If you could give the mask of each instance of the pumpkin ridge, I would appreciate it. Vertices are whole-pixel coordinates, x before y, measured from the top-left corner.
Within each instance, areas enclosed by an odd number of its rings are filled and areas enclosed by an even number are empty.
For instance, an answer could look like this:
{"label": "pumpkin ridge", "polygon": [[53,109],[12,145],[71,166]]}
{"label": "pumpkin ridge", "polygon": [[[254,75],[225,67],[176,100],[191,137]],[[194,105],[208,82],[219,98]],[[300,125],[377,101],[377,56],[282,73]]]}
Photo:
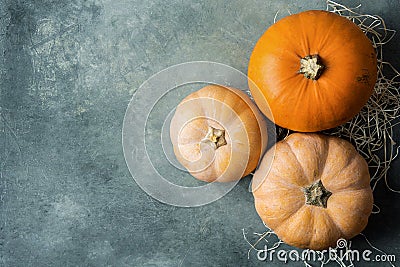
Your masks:
{"label": "pumpkin ridge", "polygon": [[[299,80],[298,78],[299,78],[298,72],[295,71],[291,73],[285,73],[281,74],[285,77],[279,79],[279,86],[282,87],[282,84],[293,83],[294,83],[298,84]],[[281,101],[277,103],[285,104],[286,100],[282,99],[282,95],[283,94],[279,93],[271,97],[272,96],[268,93],[266,96],[266,98],[275,100],[276,101]],[[260,88],[260,90],[264,93],[265,93],[264,89]],[[301,56],[297,59],[300,60]],[[269,88],[268,91],[271,91]],[[293,80],[295,81],[290,81]]]}
{"label": "pumpkin ridge", "polygon": [[[274,170],[274,165],[277,164],[276,161],[277,156],[273,153],[277,152],[270,150],[265,154],[264,158],[271,157],[272,157],[271,162],[272,164],[267,174],[263,179],[262,185],[263,184],[265,183],[263,182],[269,180],[270,183],[279,184],[285,187],[286,188],[299,188],[301,189],[302,187],[295,183],[288,181],[287,176],[281,174],[281,173]],[[290,147],[285,143],[287,142],[281,142],[276,144],[276,148],[275,151],[280,150],[281,145],[282,146],[288,146],[290,151],[289,153],[292,154],[294,153],[290,150]],[[294,165],[298,165],[298,159],[293,156],[295,159],[296,164]],[[304,173],[303,176],[304,178]]]}
{"label": "pumpkin ridge", "polygon": [[[364,188],[364,189],[353,190],[343,191],[337,192],[336,195],[339,193],[348,193],[350,191],[354,191],[352,192],[356,191],[357,192],[358,190],[360,194],[365,193],[362,191],[368,190],[368,188]],[[357,210],[358,213],[363,213],[368,215],[371,212],[366,211],[368,212],[365,212],[365,209],[361,209],[358,207],[357,207],[351,211]]]}
{"label": "pumpkin ridge", "polygon": [[310,224],[310,228],[313,234],[311,234],[310,239],[309,237],[307,247],[311,247],[310,246],[312,243],[314,235],[315,221],[315,216],[314,211],[316,210],[312,207],[309,207],[311,215],[311,219],[309,223]]}
{"label": "pumpkin ridge", "polygon": [[[294,202],[295,208],[288,210],[285,211],[287,212],[279,212],[278,218],[271,214],[267,215],[266,213],[261,210],[266,208],[263,204],[263,203],[265,196],[259,196],[261,197],[256,197],[254,198],[255,202],[255,207],[262,220],[270,227],[269,222],[270,224],[270,220],[276,221],[275,222],[275,224],[281,225],[288,219],[292,217],[295,213],[299,211],[305,206],[302,202],[298,201],[296,196],[292,196],[290,201],[289,199],[289,201]],[[279,207],[274,206],[272,207],[267,208],[275,214],[278,208],[279,210]],[[277,229],[278,226],[275,226],[274,229]],[[294,197],[295,201],[292,201]],[[259,214],[263,214],[262,216]],[[290,190],[285,190],[288,191]]]}
{"label": "pumpkin ridge", "polygon": [[[331,94],[335,93],[337,96],[337,90],[332,88],[336,88],[336,85],[332,82],[325,76],[323,77],[325,77],[324,81],[325,82],[321,84],[321,80],[320,80],[315,83],[318,88],[317,92],[320,99],[322,98],[324,100],[321,102],[325,103],[325,106],[327,110],[330,110],[329,114],[337,114],[337,113],[335,109],[337,108],[332,105],[331,101],[327,101],[326,99],[327,95],[326,92],[323,92],[321,95],[321,91],[324,91],[328,90],[325,88],[329,88]],[[325,83],[330,84],[330,86],[326,86],[322,85]],[[327,111],[326,111],[322,114],[324,114],[324,117],[326,117]],[[331,121],[327,120],[324,118],[328,123],[331,123]]]}
{"label": "pumpkin ridge", "polygon": [[303,52],[304,53],[301,58],[303,58],[306,56],[310,55],[311,51],[310,42],[307,29],[305,29],[305,24],[307,24],[308,23],[304,23],[304,16],[308,16],[308,13],[304,13],[297,16],[298,20],[298,25],[302,28],[300,29],[301,35],[301,41],[302,39],[301,45],[300,45]]}
{"label": "pumpkin ridge", "polygon": [[[253,111],[252,107],[242,99],[242,97],[232,90],[228,89],[235,94],[236,98],[239,98],[235,107],[231,107],[233,113],[234,111],[235,115],[236,116],[232,116],[231,120],[229,120],[225,121],[225,124],[231,124],[236,120],[240,120],[240,115],[244,114],[243,113],[243,112],[247,112],[247,109],[251,109]],[[203,96],[199,95],[198,93],[197,99],[206,99],[212,101],[213,105],[213,117],[214,119],[206,118],[208,123],[208,126],[211,126],[209,122],[211,120],[216,121],[219,125],[221,123],[217,121],[215,119],[215,116],[216,118],[215,102],[223,104],[229,106],[224,100],[230,95],[228,94],[224,94],[224,98],[222,99],[217,100],[215,97],[215,92],[213,95]],[[203,103],[200,102],[201,112],[203,114],[207,114],[206,110],[203,104]],[[249,115],[253,117],[256,120],[255,116],[249,111]],[[244,103],[245,107],[240,106]],[[187,100],[192,100],[192,98],[190,99]],[[194,100],[196,98],[193,97]],[[225,132],[225,129],[221,129],[224,130]]]}
{"label": "pumpkin ridge", "polygon": [[[213,117],[214,119],[216,114],[215,103],[220,103],[229,106],[225,101],[229,95],[231,94],[222,92],[223,90],[227,90],[231,93],[235,94],[235,96],[237,96],[236,92],[229,87],[218,85],[210,85],[203,88],[196,92],[194,93],[198,95],[197,96],[192,98],[198,99],[206,99],[212,101],[213,111]],[[202,114],[207,114],[206,109],[210,109],[205,107],[202,102],[201,106],[202,112]],[[214,87],[214,90],[210,91],[205,89],[210,86]],[[199,93],[203,90],[207,92],[206,96]],[[236,114],[236,110],[232,107],[231,108]],[[218,96],[222,95],[222,97],[221,98]]]}
{"label": "pumpkin ridge", "polygon": [[[279,232],[279,229],[282,228],[286,228],[285,223],[287,223],[289,219],[293,217],[296,214],[301,211],[303,210],[301,209],[306,209],[307,207],[308,206],[304,204],[298,209],[293,211],[293,213],[292,213],[287,217],[283,219],[282,220],[280,224],[280,225],[275,228],[274,232]],[[284,232],[286,232],[285,230]]]}
{"label": "pumpkin ridge", "polygon": [[[329,27],[325,30],[324,31],[324,36],[320,42],[318,46],[319,50],[321,51],[325,51],[325,48],[326,44],[329,44],[328,39],[333,37],[332,36],[331,33],[333,29],[336,24],[336,21],[332,20]],[[330,13],[331,12],[326,12],[329,14],[327,14],[329,17]],[[330,56],[328,54],[324,56],[326,57]]]}
{"label": "pumpkin ridge", "polygon": [[334,219],[334,216],[330,213],[332,212],[328,211],[329,216],[332,220],[333,224],[338,229],[340,233],[340,237],[342,238],[349,239],[353,237],[355,236],[353,235],[354,236],[350,236],[344,233],[346,232],[340,227],[338,222]]}
{"label": "pumpkin ridge", "polygon": [[[344,238],[351,238],[363,230],[366,226],[368,222],[368,216],[364,216],[370,214],[372,210],[373,198],[371,193],[371,199],[369,199],[366,192],[361,192],[357,196],[357,201],[363,202],[363,206],[366,207],[360,209],[360,205],[356,205],[356,207],[352,207],[352,209],[349,209],[344,201],[341,200],[338,195],[338,193],[335,194],[336,200],[339,198],[339,201],[335,201],[334,206],[336,210],[332,208],[328,208],[327,211],[333,220],[342,231]],[[357,227],[359,229],[356,234],[352,229],[348,234],[345,233],[349,231],[343,230],[335,219],[336,217],[332,215],[332,212],[336,212],[337,218],[340,218],[342,214],[341,213],[346,214],[353,222],[351,228]],[[371,205],[366,205],[367,202],[372,201]],[[339,208],[340,212],[338,215],[337,209]],[[364,189],[359,191],[365,191]]]}
{"label": "pumpkin ridge", "polygon": [[[321,181],[324,183],[327,179],[330,180],[335,178],[340,177],[341,173],[344,172],[358,157],[357,152],[354,148],[350,150],[351,152],[351,154],[347,157],[349,158],[343,166],[342,165],[339,172],[334,173],[327,177],[326,176],[324,172],[321,175]],[[331,137],[328,141],[328,145],[327,158],[325,162],[325,165],[327,162],[329,153],[329,149],[331,149],[331,142],[333,142],[339,138],[333,137]],[[330,191],[333,193],[330,188],[328,188],[326,189]],[[337,192],[336,190],[333,191]]]}
{"label": "pumpkin ridge", "polygon": [[[245,129],[249,128],[249,123],[242,119],[243,115],[247,115],[245,117],[249,118],[253,121],[257,122],[257,127],[259,131],[258,134],[262,134],[260,123],[255,113],[259,111],[253,107],[248,103],[244,97],[248,97],[248,95],[243,92],[244,96],[240,94],[242,91],[235,90],[232,88],[223,86],[226,88],[235,96],[237,104],[231,107],[233,111],[236,115],[224,123],[234,125],[235,121],[239,121]],[[251,142],[248,143],[249,149],[249,159],[244,171],[243,176],[247,175],[256,167],[251,164],[253,152],[258,152],[253,158],[259,158],[262,152],[263,148],[261,146],[260,150],[254,150],[254,148],[251,144]],[[236,149],[239,145],[245,145],[245,144],[237,142],[231,139],[229,139],[237,145],[235,145]],[[221,100],[226,105],[225,99],[226,101],[228,94],[224,94]],[[248,139],[251,139],[251,133],[248,131],[246,132]],[[263,141],[261,137],[260,141]],[[231,146],[232,150],[233,152],[233,148]],[[257,161],[255,164],[259,163]],[[216,168],[216,166],[213,167]]]}
{"label": "pumpkin ridge", "polygon": [[322,172],[319,173],[319,175],[318,179],[320,179],[322,183],[323,169],[324,170],[327,163],[328,157],[330,151],[330,147],[329,142],[327,139],[324,139],[320,137],[320,141],[321,140],[323,144],[323,148],[322,150],[326,152],[322,154],[324,155],[322,162],[321,160],[320,163],[321,165],[319,167]]}
{"label": "pumpkin ridge", "polygon": [[343,231],[338,225],[334,219],[333,219],[331,215],[328,211],[324,210],[323,212],[324,216],[328,218],[328,219],[331,223],[331,225],[334,225],[336,229],[336,230],[339,234],[339,237],[338,238],[344,237],[345,236]]}
{"label": "pumpkin ridge", "polygon": [[[319,163],[317,167],[318,169],[318,175],[313,177],[313,182],[319,180],[322,182],[323,171],[327,162],[328,157],[329,153],[329,148],[330,148],[328,139],[324,138],[323,138],[318,134],[311,133],[307,135],[309,137],[311,136],[313,138],[317,137],[319,140],[320,145],[321,143],[321,148],[317,156],[319,160]],[[317,145],[317,141],[312,140],[313,145],[315,148],[319,147]],[[318,149],[315,149],[315,151],[318,151]]]}
{"label": "pumpkin ridge", "polygon": [[[237,104],[233,107],[231,107],[233,112],[236,114],[231,119],[231,120],[226,121],[225,124],[232,124],[236,120],[240,120],[243,124],[245,127],[246,125],[241,118],[241,117],[244,113],[245,112],[249,113],[248,116],[251,116],[253,120],[258,122],[256,123],[259,124],[255,115],[254,112],[253,108],[236,92],[232,90],[230,92],[234,93],[237,100]],[[223,103],[228,106],[224,100],[226,99],[227,95],[227,93],[222,100],[219,101]]]}
{"label": "pumpkin ridge", "polygon": [[[368,185],[360,187],[348,188],[343,188],[336,190],[332,190],[332,193],[351,192],[362,190],[368,189],[372,187],[368,184]],[[341,171],[336,175],[334,176],[337,177],[340,179],[340,178],[342,171]],[[345,187],[351,186],[350,187],[355,185],[353,184],[351,184]]]}
{"label": "pumpkin ridge", "polygon": [[[299,83],[299,87],[295,89],[297,89],[297,93],[296,98],[298,99],[302,99],[305,101],[296,101],[294,108],[294,110],[301,110],[301,108],[299,107],[303,106],[310,107],[309,102],[310,101],[309,98],[303,96],[307,95],[307,89],[308,85],[311,81],[308,79],[303,79],[303,77],[301,78],[302,82]],[[306,105],[304,102],[306,102],[307,101]],[[285,104],[284,104],[285,106],[287,105]],[[293,118],[290,119],[293,120]],[[307,117],[306,119],[308,119]],[[307,116],[308,118],[308,115]]]}
{"label": "pumpkin ridge", "polygon": [[[217,175],[219,172],[219,168],[216,167],[220,167],[219,164],[219,162],[217,158],[217,153],[215,153],[214,160],[213,164],[210,165],[211,169],[211,173],[215,176],[219,176]],[[224,173],[227,169],[228,168],[225,168],[222,173]],[[231,158],[231,155],[230,156]]]}
{"label": "pumpkin ridge", "polygon": [[[254,111],[251,107],[243,98],[239,93],[229,87],[227,87],[230,92],[234,94],[236,99],[237,99],[237,105],[233,106],[232,109],[236,114],[239,118],[240,116],[240,115],[248,109],[249,109],[254,112]],[[224,94],[224,98],[221,100],[224,104],[227,98],[228,94]],[[242,108],[241,105],[245,105],[246,106]]]}
{"label": "pumpkin ridge", "polygon": [[291,145],[287,142],[285,141],[284,143],[290,148],[289,150],[293,156],[297,163],[297,164],[300,168],[304,178],[308,179],[308,178],[304,169],[304,168],[300,162],[299,158],[298,157],[294,152]]}
{"label": "pumpkin ridge", "polygon": [[336,193],[349,193],[353,192],[353,193],[358,191],[362,191],[370,189],[371,188],[368,184],[368,186],[359,188],[351,189],[342,189],[339,191],[334,192]]}
{"label": "pumpkin ridge", "polygon": [[[346,96],[346,90],[341,90],[340,86],[338,86],[338,82],[332,79],[332,77],[325,76],[325,79],[323,79],[323,84],[322,82],[321,87],[328,88],[324,90],[330,90],[330,97],[336,99],[343,99],[344,96]],[[337,106],[333,102],[324,100],[324,104],[329,103],[330,111],[331,109],[331,114],[342,114],[343,111],[339,109],[340,110],[337,110]],[[353,117],[355,114],[350,115],[345,117],[341,116],[336,118],[336,121],[340,120],[342,122],[341,124],[345,122],[349,119]],[[326,122],[331,123],[331,120]],[[349,107],[344,107],[347,108]]]}
{"label": "pumpkin ridge", "polygon": [[336,228],[340,234],[340,237],[345,238],[346,238],[346,236],[343,229],[341,228],[334,218],[335,217],[331,214],[329,209],[328,208],[325,212],[328,217]]}
{"label": "pumpkin ridge", "polygon": [[[263,88],[261,89],[260,87],[260,91],[264,94],[265,94],[265,99],[267,102],[274,101],[275,101],[276,105],[285,105],[286,102],[287,104],[287,98],[285,94],[283,94],[280,92],[276,94],[273,94],[269,88],[265,89]],[[288,77],[283,79],[279,81],[279,86],[283,87],[282,86],[282,84],[290,83],[288,82],[293,79],[294,81],[292,82],[298,84],[298,74],[297,72],[293,72],[290,77],[288,74]]]}
{"label": "pumpkin ridge", "polygon": [[[287,189],[290,189],[299,188],[299,186],[295,184],[288,182],[285,178],[287,177],[279,175],[273,175],[281,179],[272,179],[272,183],[280,185]],[[271,180],[270,178],[269,180]]]}
{"label": "pumpkin ridge", "polygon": [[[287,31],[286,30],[284,27],[280,26],[284,24],[273,24],[271,27],[277,28],[275,30],[279,35],[281,39],[283,37],[284,37],[286,42],[284,43],[285,47],[296,47],[297,45],[297,43],[293,41],[293,37],[292,39],[290,35],[283,34],[279,34]],[[280,20],[293,20],[293,17],[288,16]],[[298,57],[299,59],[302,57],[301,54],[297,53],[297,51],[295,51],[295,53]],[[266,42],[268,42],[267,40]]]}
{"label": "pumpkin ridge", "polygon": [[[333,179],[335,177],[339,179],[340,179],[341,176],[343,172],[347,171],[347,169],[351,167],[351,165],[355,162],[357,157],[355,156],[354,156],[346,163],[347,164],[342,167],[344,168],[341,168],[339,172],[337,172],[330,177],[329,178],[329,179]],[[334,192],[340,192],[345,189],[340,189],[338,190],[334,190]]]}
{"label": "pumpkin ridge", "polygon": [[[189,96],[189,100],[194,100],[204,98],[204,96],[202,96],[200,91],[195,92],[190,98],[190,94]],[[205,110],[204,106],[202,102],[200,102],[201,104],[200,106],[201,110],[201,114],[205,114]]]}
{"label": "pumpkin ridge", "polygon": [[[199,140],[190,140],[186,142],[183,142],[184,141],[186,141],[187,137],[183,138],[182,136],[181,131],[178,135],[178,138],[180,138],[180,144],[179,144],[180,146],[189,145],[195,145],[199,143]],[[193,129],[193,130],[198,132],[199,134],[203,134],[203,131],[199,128],[192,127],[191,129]],[[185,126],[182,128],[186,127],[188,126]],[[181,140],[183,139],[183,141]]]}
{"label": "pumpkin ridge", "polygon": [[346,164],[342,170],[342,171],[347,169],[357,158],[358,160],[358,156],[356,151],[354,148],[350,150],[351,152],[351,154],[349,156],[350,160],[346,162]]}

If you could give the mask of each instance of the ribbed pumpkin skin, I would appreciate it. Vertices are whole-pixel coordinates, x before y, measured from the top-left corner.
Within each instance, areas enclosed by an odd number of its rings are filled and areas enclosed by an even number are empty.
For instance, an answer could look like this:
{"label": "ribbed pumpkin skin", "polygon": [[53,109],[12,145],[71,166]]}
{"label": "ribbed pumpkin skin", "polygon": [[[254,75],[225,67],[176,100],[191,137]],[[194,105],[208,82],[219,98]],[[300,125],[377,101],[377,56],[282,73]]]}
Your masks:
{"label": "ribbed pumpkin skin", "polygon": [[[229,182],[237,180],[247,175],[255,169],[266,149],[268,138],[266,121],[254,103],[250,100],[249,96],[239,89],[214,85],[209,85],[185,97],[178,106],[171,121],[170,130],[170,136],[176,158],[195,178],[208,182]],[[227,144],[215,149],[212,144],[202,142],[210,126],[217,129],[225,130]]]}
{"label": "ribbed pumpkin skin", "polygon": [[[295,133],[278,143],[265,154],[260,165],[253,178],[253,192],[256,210],[263,221],[286,243],[296,247],[320,250],[336,246],[336,242],[340,238],[350,239],[360,233],[367,226],[368,218],[372,211],[373,199],[367,163],[357,152],[349,142],[338,138],[315,134]],[[332,195],[328,198],[326,208],[305,203],[305,195],[302,189],[319,180]]]}
{"label": "ribbed pumpkin skin", "polygon": [[[372,93],[377,77],[377,61],[375,51],[370,40],[366,36],[359,27],[349,20],[331,12],[312,10],[286,17],[271,26],[259,39],[251,55],[248,68],[249,86],[256,103],[263,113],[280,126],[293,130],[303,132],[313,132],[335,127],[346,122],[355,116],[365,104]],[[319,55],[325,68],[318,80],[307,79],[303,74],[299,73],[300,65],[300,59],[315,54]],[[269,116],[269,107],[271,109],[274,119]]]}

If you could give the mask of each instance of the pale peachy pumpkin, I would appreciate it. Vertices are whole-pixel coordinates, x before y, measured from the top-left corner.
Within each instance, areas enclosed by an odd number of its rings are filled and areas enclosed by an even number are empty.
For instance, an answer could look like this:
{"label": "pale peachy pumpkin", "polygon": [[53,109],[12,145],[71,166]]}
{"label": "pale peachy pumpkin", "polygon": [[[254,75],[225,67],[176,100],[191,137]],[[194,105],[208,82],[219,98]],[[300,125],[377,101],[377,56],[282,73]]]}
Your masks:
{"label": "pale peachy pumpkin", "polygon": [[181,164],[196,178],[208,182],[216,181],[225,182],[237,180],[253,171],[257,165],[266,148],[267,142],[267,128],[265,120],[255,105],[245,93],[238,89],[214,85],[209,85],[185,97],[178,106],[171,121],[170,130],[170,135],[176,157]]}
{"label": "pale peachy pumpkin", "polygon": [[372,211],[373,199],[367,162],[361,157],[350,143],[336,137],[330,137],[318,134],[295,133],[278,143],[266,153],[261,162],[259,168],[255,173],[252,184],[256,210],[263,221],[286,243],[296,247],[320,250],[335,246],[339,238],[349,239],[360,233],[367,226],[368,218]]}
{"label": "pale peachy pumpkin", "polygon": [[[377,61],[375,51],[371,42],[358,26],[351,21],[334,13],[323,11],[311,10],[288,16],[275,23],[260,37],[251,55],[248,68],[249,86],[255,101],[261,111],[278,125],[292,130],[304,132],[315,132],[341,125],[355,116],[365,104],[371,95],[377,78]],[[270,108],[274,118],[269,115]]]}

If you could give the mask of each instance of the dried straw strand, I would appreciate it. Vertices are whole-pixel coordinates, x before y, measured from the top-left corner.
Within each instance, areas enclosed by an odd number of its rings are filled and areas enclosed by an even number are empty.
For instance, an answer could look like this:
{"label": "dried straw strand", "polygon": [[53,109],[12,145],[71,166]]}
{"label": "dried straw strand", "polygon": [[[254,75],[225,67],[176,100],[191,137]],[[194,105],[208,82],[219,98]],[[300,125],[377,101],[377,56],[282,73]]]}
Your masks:
{"label": "dried straw strand", "polygon": [[[353,119],[345,124],[323,133],[343,138],[348,140],[353,143],[357,150],[367,161],[370,168],[371,176],[372,190],[376,188],[377,183],[383,179],[387,188],[393,192],[400,193],[400,190],[393,189],[389,184],[388,178],[387,174],[391,164],[398,156],[400,147],[393,139],[393,129],[400,123],[399,119],[400,115],[400,73],[393,65],[383,60],[383,46],[393,38],[395,31],[387,28],[384,20],[380,16],[365,14],[361,14],[357,12],[361,5],[351,8],[330,0],[327,0],[327,6],[326,10],[340,15],[352,21],[359,26],[362,31],[370,38],[376,51],[377,57],[377,61],[378,75],[373,94],[366,105],[362,109]],[[270,249],[276,249],[284,242],[264,223],[267,230],[263,233],[254,233],[258,238],[256,242],[252,244],[246,236],[245,230],[243,228],[243,236],[246,241],[251,247],[248,252],[248,258],[252,250],[263,251],[256,247],[262,241],[269,243],[268,238],[273,237],[278,240],[274,243]],[[277,126],[277,141],[282,140],[289,135],[291,131]],[[346,263],[339,257],[335,257],[335,261],[341,266],[355,266],[351,260]],[[384,251],[372,245],[365,235],[361,233],[370,247],[379,252],[386,254]],[[351,242],[348,242],[345,248],[346,253],[350,253]],[[380,213],[380,208],[374,204],[374,209],[373,214]],[[322,267],[331,261],[330,259],[320,261]],[[305,266],[312,266],[304,258],[302,260]],[[277,12],[274,19],[274,23],[277,18],[278,12]]]}

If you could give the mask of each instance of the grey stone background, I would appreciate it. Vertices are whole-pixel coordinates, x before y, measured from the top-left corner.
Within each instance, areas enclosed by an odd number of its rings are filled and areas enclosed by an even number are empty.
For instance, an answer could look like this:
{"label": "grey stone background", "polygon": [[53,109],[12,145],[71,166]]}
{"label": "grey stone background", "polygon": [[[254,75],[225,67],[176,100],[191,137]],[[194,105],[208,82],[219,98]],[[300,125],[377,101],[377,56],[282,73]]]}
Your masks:
{"label": "grey stone background", "polygon": [[[255,241],[254,232],[262,232],[264,228],[254,209],[252,195],[248,191],[249,177],[244,179],[227,195],[219,201],[197,208],[177,208],[160,203],[151,198],[136,185],[125,164],[121,143],[121,130],[125,110],[135,90],[151,75],[171,65],[193,60],[209,60],[224,63],[245,72],[252,48],[258,38],[271,23],[278,9],[284,15],[287,9],[294,13],[308,9],[325,9],[325,1],[258,1],[190,1],[66,0],[0,0],[0,119],[0,204],[1,209],[0,266],[260,266],[272,263],[259,262],[254,252],[247,258],[248,245],[243,239],[242,228],[247,232],[250,240]],[[400,196],[389,191],[381,183],[374,194],[376,203],[381,209],[381,213],[371,217],[368,227],[364,232],[373,244],[400,259]],[[389,28],[400,30],[398,17],[400,4],[398,0],[341,1],[346,5],[355,6],[362,2],[361,12],[380,15],[385,19]],[[400,70],[399,33],[385,48],[385,58]],[[400,162],[396,160],[389,174],[392,186],[400,188],[399,176]],[[368,248],[362,236],[353,239],[353,248]],[[396,141],[400,139],[396,131]],[[298,266],[302,263],[289,263]]]}

